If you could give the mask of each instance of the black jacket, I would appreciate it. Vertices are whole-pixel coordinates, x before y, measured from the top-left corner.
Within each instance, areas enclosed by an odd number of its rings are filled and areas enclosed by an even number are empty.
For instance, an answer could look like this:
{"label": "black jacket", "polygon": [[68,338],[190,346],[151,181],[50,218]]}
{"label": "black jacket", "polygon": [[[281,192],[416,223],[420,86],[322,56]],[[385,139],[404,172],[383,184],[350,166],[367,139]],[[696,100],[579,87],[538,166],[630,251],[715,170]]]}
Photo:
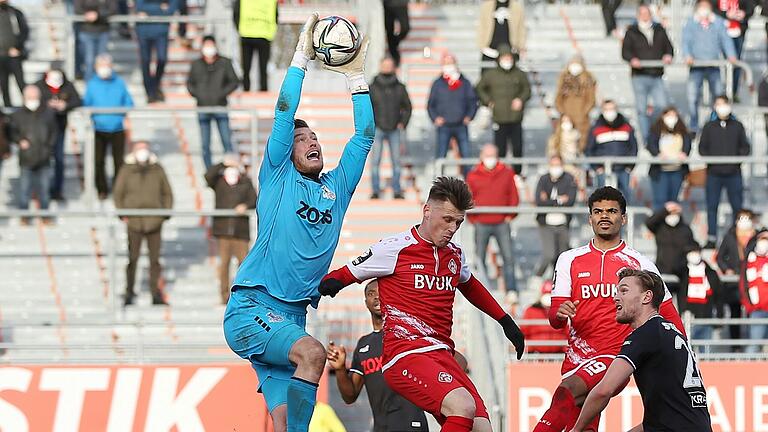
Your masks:
{"label": "black jacket", "polygon": [[723,313],[723,291],[720,279],[716,271],[710,267],[708,263],[704,262],[705,268],[705,276],[712,291],[711,295],[707,296],[706,303],[688,302],[689,270],[687,264],[684,272],[685,276],[681,282],[678,297],[681,311],[689,311],[697,318],[711,318],[716,315],[713,313],[716,309],[718,316],[722,317]]}
{"label": "black jacket", "polygon": [[54,111],[60,134],[66,129],[68,114],[74,109],[82,105],[82,100],[73,83],[65,78],[64,82],[57,93],[54,94],[52,89],[47,85],[44,78],[34,84],[40,89],[41,95],[41,105],[47,105],[50,100],[55,99],[63,100],[67,103],[64,111]]}
{"label": "black jacket", "polygon": [[[732,116],[725,120],[715,119],[705,124],[701,133],[699,145],[699,152],[701,156],[748,156],[751,151],[749,142],[742,123]],[[736,174],[741,172],[740,164],[713,164],[707,166],[707,173],[718,175],[729,175]]]}
{"label": "black jacket", "polygon": [[95,33],[101,33],[106,32],[110,29],[108,20],[110,16],[117,14],[118,10],[117,6],[118,2],[114,0],[74,0],[74,10],[77,15],[82,15],[87,12],[94,11],[98,12],[98,19],[94,22],[82,22],[80,25],[80,31]]}
{"label": "black jacket", "polygon": [[42,106],[34,113],[25,108],[20,109],[11,115],[11,141],[18,144],[25,139],[30,143],[29,148],[19,151],[19,163],[22,168],[36,169],[49,164],[58,131],[54,113],[49,108]]}
{"label": "black jacket", "polygon": [[[654,32],[653,37],[653,43],[649,44],[647,39],[640,30],[636,22],[628,27],[622,45],[622,58],[628,62],[633,58],[637,58],[640,60],[661,60],[664,55],[674,55],[674,49],[663,26],[658,23],[654,23],[652,27]],[[663,68],[660,67],[656,68],[644,68],[636,69],[632,68],[632,75],[662,76],[664,72]]]}
{"label": "black jacket", "polygon": [[[658,156],[660,153],[660,148],[659,144],[661,137],[657,131],[651,130],[649,133],[649,138],[647,146],[647,150],[654,156]],[[689,134],[682,134],[683,146],[682,151],[687,155],[689,155],[691,150],[691,138]],[[649,171],[649,176],[654,179],[657,179],[661,171],[661,164],[651,164]],[[681,170],[685,173],[689,172],[687,164],[681,164]]]}
{"label": "black jacket", "polygon": [[[238,183],[231,187],[224,179],[223,174],[226,166],[220,163],[211,167],[205,174],[207,185],[215,191],[215,209],[233,209],[240,204],[244,204],[250,209],[255,208],[257,196],[251,180],[247,175],[241,175]],[[213,237],[231,237],[243,240],[250,240],[250,231],[249,218],[245,215],[235,217],[214,217],[212,231]]]}
{"label": "black jacket", "polygon": [[679,275],[681,271],[686,265],[686,256],[687,248],[695,243],[691,228],[686,224],[682,217],[679,223],[673,227],[669,225],[665,222],[665,217],[670,214],[664,207],[649,217],[645,222],[646,227],[654,234],[657,248],[656,264],[659,270],[662,274],[666,273]]}
{"label": "black jacket", "polygon": [[722,272],[729,270],[731,270],[738,274],[741,268],[741,257],[739,251],[738,241],[736,235],[736,228],[732,226],[723,238],[717,251],[717,265]]}
{"label": "black jacket", "polygon": [[29,36],[29,27],[24,15],[19,9],[13,7],[6,3],[4,6],[0,6],[0,22],[4,27],[6,22],[10,22],[10,28],[5,30],[0,30],[0,49],[8,49],[12,47],[18,49],[22,54],[22,58],[26,58],[27,53],[25,46]]}
{"label": "black jacket", "polygon": [[407,126],[411,116],[412,108],[411,101],[404,84],[398,80],[396,76],[379,74],[374,79],[370,86],[370,95],[374,113],[375,124],[380,129],[386,131],[391,131],[396,129],[399,123]]}
{"label": "black jacket", "polygon": [[191,65],[190,71],[187,82],[187,88],[189,92],[197,101],[198,106],[227,106],[227,96],[238,88],[240,81],[233,67],[231,60],[225,57],[218,56],[212,64],[207,64],[203,58],[194,61]]}
{"label": "black jacket", "polygon": [[[554,182],[550,175],[546,174],[540,177],[537,184],[535,195],[535,202],[536,206],[545,207],[571,207],[574,205],[578,188],[575,179],[570,173],[565,172]],[[556,196],[568,195],[568,201],[559,203],[556,198],[553,200],[552,193],[554,188],[557,188]],[[537,223],[542,226],[546,225],[546,213],[536,215]],[[573,215],[566,214],[566,225],[569,225]],[[542,192],[546,195],[547,199],[542,199]]]}
{"label": "black jacket", "polygon": [[9,120],[7,116],[0,110],[0,163],[2,163],[2,158],[10,153],[9,130]]}
{"label": "black jacket", "polygon": [[[744,36],[746,31],[748,27],[748,22],[754,13],[756,5],[756,2],[752,0],[739,0],[739,8],[745,12],[745,16],[744,20],[740,22],[741,31],[741,35]],[[719,0],[711,0],[712,7],[712,11],[716,14],[722,17],[727,22],[726,12],[719,9]],[[765,14],[765,12],[761,12],[761,14]]]}
{"label": "black jacket", "polygon": [[758,87],[758,106],[763,107],[768,107],[768,74],[763,74],[759,82]]}

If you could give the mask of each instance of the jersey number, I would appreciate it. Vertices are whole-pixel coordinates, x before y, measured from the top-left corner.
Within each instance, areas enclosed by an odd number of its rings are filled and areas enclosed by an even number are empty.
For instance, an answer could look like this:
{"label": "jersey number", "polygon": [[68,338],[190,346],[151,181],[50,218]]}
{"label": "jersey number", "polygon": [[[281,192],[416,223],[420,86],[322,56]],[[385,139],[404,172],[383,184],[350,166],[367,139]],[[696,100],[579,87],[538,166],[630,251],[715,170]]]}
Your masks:
{"label": "jersey number", "polygon": [[684,389],[697,388],[703,388],[703,385],[700,372],[697,365],[693,354],[685,341],[677,334],[675,337],[675,348],[679,350],[683,348],[687,351],[688,357],[685,376],[684,378],[683,385]]}
{"label": "jersey number", "polygon": [[584,367],[585,371],[591,376],[594,376],[599,374],[603,372],[607,369],[607,366],[603,363],[599,361],[592,361],[591,363]]}

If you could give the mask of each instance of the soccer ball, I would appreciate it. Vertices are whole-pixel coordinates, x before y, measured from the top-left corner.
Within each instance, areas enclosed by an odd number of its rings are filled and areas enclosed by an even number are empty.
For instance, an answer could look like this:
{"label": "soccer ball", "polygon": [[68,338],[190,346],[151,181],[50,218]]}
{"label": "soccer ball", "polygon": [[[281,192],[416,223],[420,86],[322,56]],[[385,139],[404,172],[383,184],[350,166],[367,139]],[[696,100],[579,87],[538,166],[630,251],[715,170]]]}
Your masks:
{"label": "soccer ball", "polygon": [[354,58],[360,47],[361,41],[360,34],[354,25],[349,21],[342,17],[333,15],[320,19],[317,23],[313,32],[313,47],[319,59],[329,66],[340,66],[349,63]]}

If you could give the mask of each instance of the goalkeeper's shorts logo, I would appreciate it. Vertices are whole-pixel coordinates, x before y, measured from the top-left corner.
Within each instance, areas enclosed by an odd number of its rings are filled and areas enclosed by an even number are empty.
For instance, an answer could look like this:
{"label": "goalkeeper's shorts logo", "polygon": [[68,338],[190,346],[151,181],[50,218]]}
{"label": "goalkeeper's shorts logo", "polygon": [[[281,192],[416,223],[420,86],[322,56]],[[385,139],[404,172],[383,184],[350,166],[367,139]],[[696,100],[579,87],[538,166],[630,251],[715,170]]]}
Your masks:
{"label": "goalkeeper's shorts logo", "polygon": [[454,380],[453,379],[452,375],[446,372],[439,372],[438,379],[439,382],[446,383],[450,383]]}

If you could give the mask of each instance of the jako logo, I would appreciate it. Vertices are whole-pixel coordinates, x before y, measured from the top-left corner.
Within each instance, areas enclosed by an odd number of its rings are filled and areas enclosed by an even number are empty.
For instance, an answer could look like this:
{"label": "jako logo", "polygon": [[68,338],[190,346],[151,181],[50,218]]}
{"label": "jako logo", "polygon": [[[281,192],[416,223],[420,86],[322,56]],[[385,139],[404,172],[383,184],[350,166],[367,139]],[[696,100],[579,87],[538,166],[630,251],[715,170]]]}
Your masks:
{"label": "jako logo", "polygon": [[411,264],[410,267],[411,270],[423,270],[425,267],[425,265],[421,264]]}
{"label": "jako logo", "polygon": [[602,298],[613,298],[617,292],[616,284],[609,284],[601,283],[594,285],[581,285],[582,299],[595,298],[601,297]]}
{"label": "jako logo", "polygon": [[414,274],[414,288],[417,289],[440,290],[438,291],[446,290],[455,291],[456,288],[451,285],[451,283],[453,276],[435,276],[419,274]]}

